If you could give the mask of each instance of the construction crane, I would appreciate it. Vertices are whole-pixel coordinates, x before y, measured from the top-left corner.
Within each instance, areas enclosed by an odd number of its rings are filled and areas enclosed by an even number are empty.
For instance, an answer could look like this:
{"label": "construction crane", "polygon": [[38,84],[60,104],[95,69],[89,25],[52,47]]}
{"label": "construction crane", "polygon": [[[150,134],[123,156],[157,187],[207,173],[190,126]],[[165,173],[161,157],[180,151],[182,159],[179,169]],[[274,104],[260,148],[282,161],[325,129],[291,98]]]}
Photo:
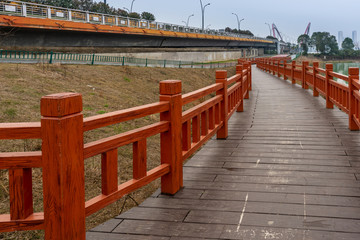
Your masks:
{"label": "construction crane", "polygon": [[274,23],[272,24],[273,36],[275,38],[277,38],[276,34],[277,32],[277,34],[281,40],[282,42],[283,40],[282,36],[280,32]]}
{"label": "construction crane", "polygon": [[308,23],[310,24],[308,24],[304,34],[307,35],[309,35],[311,26],[311,22]]}

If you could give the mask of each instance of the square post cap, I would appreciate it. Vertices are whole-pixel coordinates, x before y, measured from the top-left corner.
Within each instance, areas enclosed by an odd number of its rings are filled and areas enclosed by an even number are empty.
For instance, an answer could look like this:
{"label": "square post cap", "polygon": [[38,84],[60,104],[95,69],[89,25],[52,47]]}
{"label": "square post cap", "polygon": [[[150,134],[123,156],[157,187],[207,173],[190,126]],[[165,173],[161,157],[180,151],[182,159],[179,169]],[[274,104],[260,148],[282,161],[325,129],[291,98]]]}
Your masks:
{"label": "square post cap", "polygon": [[217,70],[216,73],[216,79],[226,79],[227,77],[227,71],[225,70]]}
{"label": "square post cap", "polygon": [[82,112],[83,108],[82,103],[82,95],[78,93],[56,93],[58,94],[53,94],[45,96],[41,98],[41,115],[44,117],[62,117]]}
{"label": "square post cap", "polygon": [[171,95],[180,94],[182,91],[182,84],[180,80],[165,80],[160,82],[160,94],[163,95]]}

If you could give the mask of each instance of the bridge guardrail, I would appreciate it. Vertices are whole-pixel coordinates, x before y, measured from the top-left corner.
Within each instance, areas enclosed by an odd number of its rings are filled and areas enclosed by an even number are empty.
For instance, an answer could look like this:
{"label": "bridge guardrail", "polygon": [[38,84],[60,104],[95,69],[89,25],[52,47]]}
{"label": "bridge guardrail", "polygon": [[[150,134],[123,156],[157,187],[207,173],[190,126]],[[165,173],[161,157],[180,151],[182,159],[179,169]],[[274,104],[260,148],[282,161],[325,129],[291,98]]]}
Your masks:
{"label": "bridge guardrail", "polygon": [[[309,86],[313,91],[313,97],[323,96],[326,100],[326,108],[332,108],[336,106],[344,112],[349,115],[349,130],[360,130],[360,95],[359,68],[349,68],[349,74],[348,76],[337,73],[333,71],[333,64],[327,64],[325,69],[319,67],[319,63],[314,61],[313,66],[309,66],[309,62],[305,61],[300,65],[293,61],[289,64],[287,59],[257,58],[256,63],[258,68],[266,72],[270,73],[279,77],[283,76],[284,80],[291,79],[292,84],[300,83],[303,89],[309,89]],[[337,82],[336,79],[343,80],[344,83]]]}
{"label": "bridge guardrail", "polygon": [[[169,80],[160,82],[160,93],[159,102],[86,118],[82,114],[82,96],[77,93],[64,93],[49,95],[41,98],[41,122],[29,123],[0,123],[0,139],[6,140],[21,139],[42,139],[42,150],[35,152],[16,152],[0,153],[0,169],[9,170],[10,214],[0,215],[0,232],[45,229],[45,239],[68,239],[85,240],[85,218],[133,191],[161,177],[161,192],[173,195],[183,186],[182,163],[187,158],[216,133],[218,138],[228,138],[228,120],[235,111],[243,111],[243,100],[248,98],[251,87],[251,65],[243,60],[239,60],[235,75],[227,79],[227,71],[216,71],[216,83],[190,93],[182,95],[181,81]],[[99,140],[84,144],[84,133],[96,129],[115,124],[148,116],[153,114],[160,114],[160,120],[152,124]],[[96,155],[101,155],[102,179],[102,190],[101,194],[85,202],[84,160]],[[133,144],[133,179],[118,185],[118,148],[129,144]],[[34,213],[32,191],[32,168],[42,168],[43,180],[44,212]],[[148,171],[146,161],[146,138],[160,134],[161,164]],[[183,112],[182,107],[206,96],[207,100]]]}

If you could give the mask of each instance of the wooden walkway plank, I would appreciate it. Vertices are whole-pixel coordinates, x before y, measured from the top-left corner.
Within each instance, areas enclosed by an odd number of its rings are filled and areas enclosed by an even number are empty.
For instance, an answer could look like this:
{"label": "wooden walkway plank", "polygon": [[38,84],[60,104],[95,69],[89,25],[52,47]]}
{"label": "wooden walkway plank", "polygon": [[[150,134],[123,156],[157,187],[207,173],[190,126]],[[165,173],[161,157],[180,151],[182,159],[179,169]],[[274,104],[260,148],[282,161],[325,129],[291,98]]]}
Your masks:
{"label": "wooden walkway plank", "polygon": [[314,98],[310,91],[305,91],[300,87],[260,71],[253,66],[253,90],[250,95],[250,99],[245,100],[244,112],[234,114],[229,123],[229,137],[225,140],[212,139],[184,165],[184,188],[174,196],[161,195],[159,190],[137,207],[87,232],[87,240],[107,239],[146,240],[158,239],[162,240],[233,239],[259,240],[272,239],[295,240],[360,240],[360,133],[348,131],[348,117],[338,109],[326,109],[324,98]]}

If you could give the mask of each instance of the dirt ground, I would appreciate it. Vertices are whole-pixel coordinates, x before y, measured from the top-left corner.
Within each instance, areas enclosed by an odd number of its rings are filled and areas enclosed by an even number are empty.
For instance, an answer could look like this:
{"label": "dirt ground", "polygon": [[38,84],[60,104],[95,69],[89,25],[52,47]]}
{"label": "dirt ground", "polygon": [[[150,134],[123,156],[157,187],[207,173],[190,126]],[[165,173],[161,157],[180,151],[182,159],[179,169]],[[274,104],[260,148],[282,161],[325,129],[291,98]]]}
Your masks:
{"label": "dirt ground", "polygon": [[[41,97],[49,94],[63,92],[77,92],[83,95],[83,111],[84,117],[92,116],[158,101],[159,95],[159,81],[170,79],[182,80],[183,88],[183,93],[189,92],[211,84],[215,82],[215,69],[182,69],[160,68],[148,68],[121,66],[55,65],[41,64],[32,65],[28,64],[0,64],[0,123],[9,122],[19,122],[40,121],[40,101]],[[103,222],[114,217],[140,203],[154,192],[159,186],[159,181],[155,181],[87,218],[87,229],[93,228]],[[84,137],[85,142],[89,142],[124,132],[158,121],[158,114],[140,119],[119,124],[87,132]],[[85,159],[86,201],[101,194],[101,163],[100,156]],[[119,183],[132,179],[132,146],[119,147],[118,160],[118,177]],[[41,151],[41,140],[0,140],[0,152],[25,151]],[[42,199],[42,176],[41,169],[33,169],[33,182],[34,210],[38,212],[43,212]],[[0,214],[9,214],[8,174],[7,170],[0,170]],[[160,162],[160,156],[159,135],[147,139],[148,169],[155,168]],[[27,231],[29,232],[0,233],[0,239],[42,239],[44,235],[43,231]],[[227,69],[230,77],[235,73],[235,67]]]}

